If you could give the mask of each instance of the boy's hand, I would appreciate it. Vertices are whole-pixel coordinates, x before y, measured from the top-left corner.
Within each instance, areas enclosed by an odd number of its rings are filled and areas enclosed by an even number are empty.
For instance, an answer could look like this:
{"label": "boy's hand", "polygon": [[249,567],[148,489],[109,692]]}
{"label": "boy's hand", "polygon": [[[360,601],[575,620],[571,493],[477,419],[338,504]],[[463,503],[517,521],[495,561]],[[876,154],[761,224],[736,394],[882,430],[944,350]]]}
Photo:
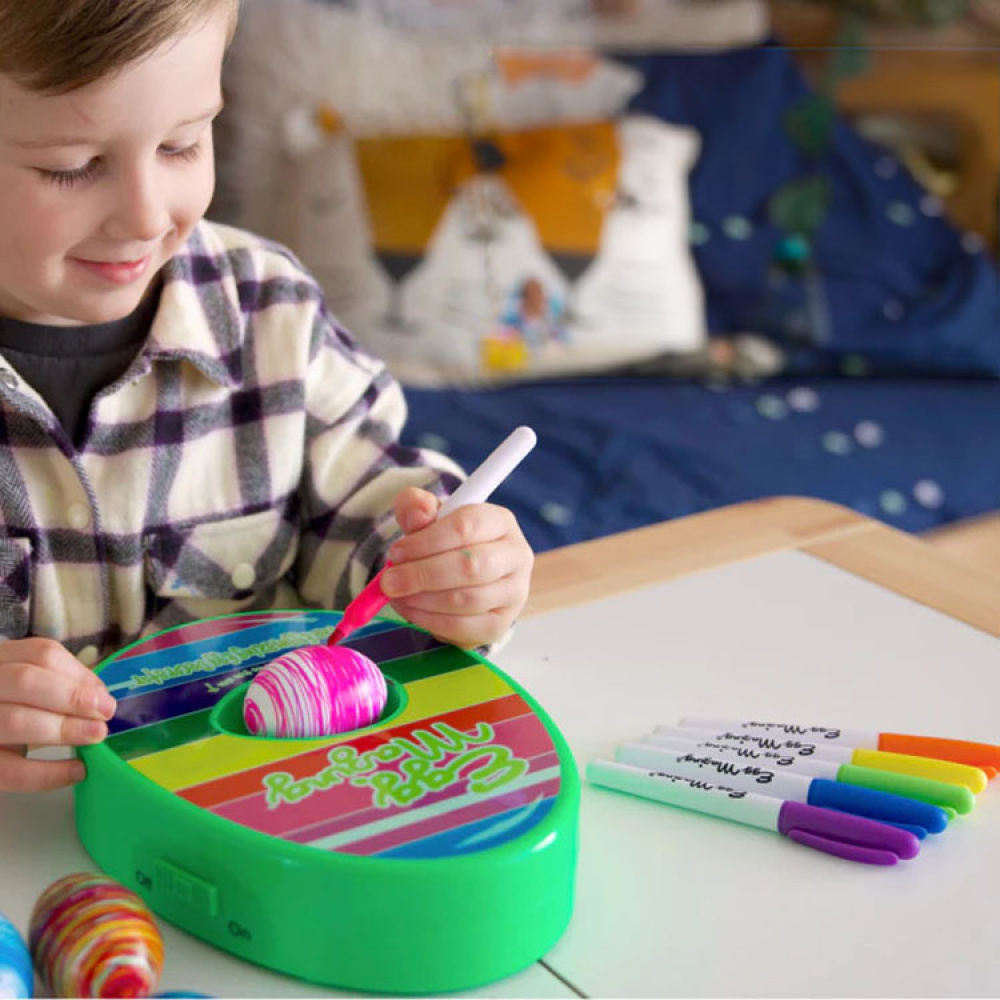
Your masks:
{"label": "boy's hand", "polygon": [[25,755],[28,745],[76,746],[98,743],[107,735],[106,721],[114,715],[115,702],[100,679],[56,641],[38,638],[0,642],[0,791],[40,791],[76,783],[86,775],[83,764],[77,760],[27,760]]}
{"label": "boy's hand", "polygon": [[384,573],[381,586],[396,610],[408,620],[440,639],[467,648],[496,641],[508,631],[527,600],[534,556],[513,514],[505,508],[489,504],[472,504],[461,507],[439,521],[434,520],[440,502],[428,491],[408,487],[395,500],[395,516],[405,535],[389,549],[389,558],[395,565]]}

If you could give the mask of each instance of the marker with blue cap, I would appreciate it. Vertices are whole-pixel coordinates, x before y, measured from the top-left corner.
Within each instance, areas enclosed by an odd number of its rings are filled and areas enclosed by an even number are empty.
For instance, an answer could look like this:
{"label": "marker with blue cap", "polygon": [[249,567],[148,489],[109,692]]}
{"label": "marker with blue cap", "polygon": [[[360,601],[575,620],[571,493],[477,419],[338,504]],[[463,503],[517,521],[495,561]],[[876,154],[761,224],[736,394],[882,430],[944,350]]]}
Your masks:
{"label": "marker with blue cap", "polygon": [[707,777],[711,780],[722,780],[737,789],[861,816],[906,830],[923,840],[929,833],[939,833],[947,828],[948,818],[944,810],[929,804],[901,796],[824,779],[789,773],[755,762],[733,762],[709,751],[695,749],[679,752],[642,743],[627,743],[615,748],[616,761],[633,766],[659,769],[695,778]]}

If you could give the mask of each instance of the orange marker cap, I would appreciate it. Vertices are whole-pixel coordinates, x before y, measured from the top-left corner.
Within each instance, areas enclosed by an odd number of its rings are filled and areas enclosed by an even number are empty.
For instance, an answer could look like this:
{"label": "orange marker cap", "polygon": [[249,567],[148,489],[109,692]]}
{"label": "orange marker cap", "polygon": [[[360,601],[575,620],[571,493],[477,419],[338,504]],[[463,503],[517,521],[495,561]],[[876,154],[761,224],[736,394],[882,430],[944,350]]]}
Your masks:
{"label": "orange marker cap", "polygon": [[1000,746],[952,739],[929,737],[892,733],[880,733],[877,749],[882,751],[914,755],[952,761],[981,768],[992,780],[1000,769]]}

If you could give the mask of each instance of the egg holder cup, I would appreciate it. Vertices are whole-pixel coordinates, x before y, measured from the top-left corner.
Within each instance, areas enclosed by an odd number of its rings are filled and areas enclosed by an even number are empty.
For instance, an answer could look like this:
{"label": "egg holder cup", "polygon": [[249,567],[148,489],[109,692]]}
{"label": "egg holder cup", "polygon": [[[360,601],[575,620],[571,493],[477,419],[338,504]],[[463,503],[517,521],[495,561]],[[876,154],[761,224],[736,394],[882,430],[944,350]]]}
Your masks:
{"label": "egg holder cup", "polygon": [[96,670],[119,702],[105,743],[80,749],[88,777],[76,787],[76,821],[81,841],[101,870],[136,891],[158,915],[218,948],[263,966],[320,984],[367,991],[429,993],[471,988],[515,973],[540,958],[559,938],[572,915],[580,782],[570,750],[552,721],[526,691],[481,656],[443,644],[412,626],[378,620],[347,642],[378,663],[387,677],[389,698],[380,719],[367,728],[320,739],[272,739],[248,735],[242,716],[242,697],[254,674],[283,652],[325,641],[341,617],[338,611],[252,612],[193,622],[143,639],[104,661]]}

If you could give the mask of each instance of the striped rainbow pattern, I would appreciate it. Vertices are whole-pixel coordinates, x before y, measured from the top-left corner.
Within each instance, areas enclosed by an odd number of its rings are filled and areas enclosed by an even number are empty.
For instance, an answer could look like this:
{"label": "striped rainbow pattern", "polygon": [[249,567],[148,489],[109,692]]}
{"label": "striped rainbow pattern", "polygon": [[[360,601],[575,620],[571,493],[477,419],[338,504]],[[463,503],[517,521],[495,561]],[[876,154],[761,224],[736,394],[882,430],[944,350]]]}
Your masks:
{"label": "striped rainbow pattern", "polygon": [[560,790],[560,768],[556,748],[538,713],[499,672],[473,656],[408,627],[381,621],[355,633],[347,643],[374,660],[402,694],[399,710],[384,722],[358,732],[307,740],[263,740],[219,732],[211,722],[212,709],[227,693],[244,684],[274,658],[302,645],[322,643],[339,620],[339,612],[259,612],[199,622],[148,638],[102,666],[101,675],[119,701],[106,745],[139,773],[187,802],[258,832],[318,849],[357,855],[403,858],[447,857],[489,849],[517,838],[548,814]]}
{"label": "striped rainbow pattern", "polygon": [[36,969],[52,995],[59,997],[146,997],[155,992],[163,970],[164,946],[158,927],[145,903],[132,891],[104,875],[81,873],[67,876],[50,885],[35,903],[30,922],[30,946]]}

